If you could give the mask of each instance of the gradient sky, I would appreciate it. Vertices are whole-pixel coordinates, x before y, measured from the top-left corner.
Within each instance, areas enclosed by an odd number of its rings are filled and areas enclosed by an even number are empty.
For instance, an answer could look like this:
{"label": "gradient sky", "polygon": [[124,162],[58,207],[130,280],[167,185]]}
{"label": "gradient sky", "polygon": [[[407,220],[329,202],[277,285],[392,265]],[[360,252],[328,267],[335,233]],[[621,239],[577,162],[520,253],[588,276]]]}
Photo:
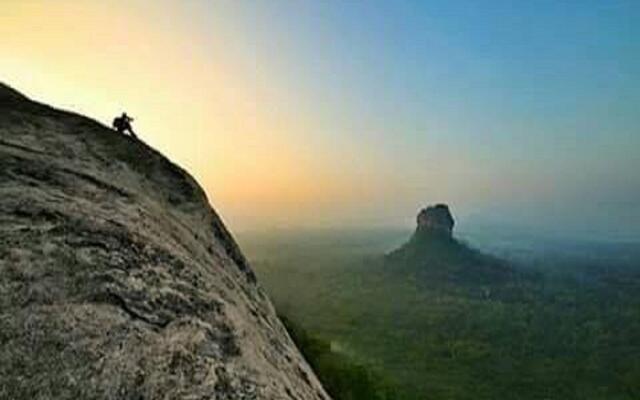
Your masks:
{"label": "gradient sky", "polygon": [[410,225],[419,207],[434,202],[448,202],[462,220],[531,225],[547,229],[563,228],[580,234],[591,230],[602,236],[640,235],[640,2],[634,1],[270,1],[179,1],[1,0],[0,5],[0,79],[36,99],[88,115],[106,123],[123,110],[134,116],[139,136],[189,170],[205,188],[212,203],[235,230],[282,227]]}

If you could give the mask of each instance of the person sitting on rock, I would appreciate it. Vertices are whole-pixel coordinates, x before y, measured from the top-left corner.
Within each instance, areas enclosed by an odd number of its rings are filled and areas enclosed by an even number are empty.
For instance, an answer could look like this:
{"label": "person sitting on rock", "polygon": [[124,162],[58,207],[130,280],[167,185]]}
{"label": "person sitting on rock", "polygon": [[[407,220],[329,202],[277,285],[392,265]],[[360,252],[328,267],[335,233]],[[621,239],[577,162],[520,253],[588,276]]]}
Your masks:
{"label": "person sitting on rock", "polygon": [[124,134],[128,132],[132,137],[138,139],[132,128],[130,123],[134,120],[124,112],[120,117],[116,117],[113,122],[113,128],[120,133]]}

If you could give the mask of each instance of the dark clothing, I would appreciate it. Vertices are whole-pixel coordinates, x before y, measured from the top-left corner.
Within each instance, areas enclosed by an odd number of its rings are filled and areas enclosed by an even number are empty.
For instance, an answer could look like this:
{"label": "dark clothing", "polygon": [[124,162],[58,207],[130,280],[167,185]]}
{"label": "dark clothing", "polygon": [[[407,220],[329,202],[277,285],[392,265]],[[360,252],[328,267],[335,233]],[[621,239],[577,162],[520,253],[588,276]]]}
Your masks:
{"label": "dark clothing", "polygon": [[129,117],[124,113],[122,116],[115,118],[112,125],[114,129],[120,133],[124,134],[128,132],[132,137],[137,138],[137,137],[133,130],[132,131],[131,122],[133,119]]}

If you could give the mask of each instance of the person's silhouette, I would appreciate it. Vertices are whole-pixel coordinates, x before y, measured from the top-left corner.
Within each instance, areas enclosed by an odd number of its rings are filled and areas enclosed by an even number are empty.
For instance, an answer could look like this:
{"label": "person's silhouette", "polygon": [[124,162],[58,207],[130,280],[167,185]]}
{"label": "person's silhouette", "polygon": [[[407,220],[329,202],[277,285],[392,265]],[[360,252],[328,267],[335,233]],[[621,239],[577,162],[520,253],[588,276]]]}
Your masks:
{"label": "person's silhouette", "polygon": [[137,139],[137,137],[133,130],[131,126],[132,118],[123,112],[123,113],[120,117],[116,117],[113,122],[113,128],[120,133],[124,134],[128,132],[132,137]]}

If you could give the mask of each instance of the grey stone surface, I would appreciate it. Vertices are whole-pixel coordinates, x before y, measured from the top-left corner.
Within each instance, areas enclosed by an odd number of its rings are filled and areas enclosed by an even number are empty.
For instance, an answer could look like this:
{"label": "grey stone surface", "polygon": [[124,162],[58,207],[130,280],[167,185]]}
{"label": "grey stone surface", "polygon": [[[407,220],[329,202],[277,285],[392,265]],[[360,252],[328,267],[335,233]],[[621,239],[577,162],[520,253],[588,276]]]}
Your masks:
{"label": "grey stone surface", "polygon": [[0,84],[0,399],[329,399],[322,387],[290,339],[242,253],[196,182],[184,171],[145,144],[119,134],[87,118],[29,101],[18,93]]}

